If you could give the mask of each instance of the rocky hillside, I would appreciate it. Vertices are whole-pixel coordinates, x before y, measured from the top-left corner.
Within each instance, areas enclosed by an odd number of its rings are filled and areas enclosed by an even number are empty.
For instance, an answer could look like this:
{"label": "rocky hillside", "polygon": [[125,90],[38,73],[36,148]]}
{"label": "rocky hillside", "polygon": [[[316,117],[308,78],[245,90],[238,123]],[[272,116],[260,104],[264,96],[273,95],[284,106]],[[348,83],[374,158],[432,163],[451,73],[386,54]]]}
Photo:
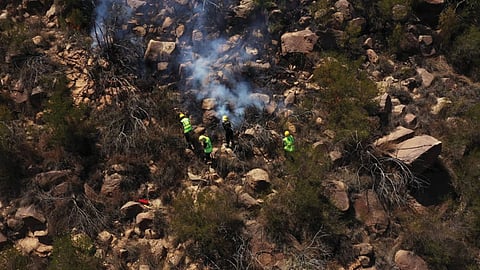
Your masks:
{"label": "rocky hillside", "polygon": [[[479,2],[472,0],[358,0],[280,1],[258,0],[225,1],[147,0],[5,0],[0,3],[0,261],[1,269],[364,269],[480,269],[480,231],[479,166],[480,94],[479,75],[480,53]],[[186,114],[193,125],[194,146],[188,149],[178,114]],[[212,162],[204,162],[200,134],[210,136],[213,145]],[[234,145],[226,145],[222,117],[228,116],[234,129]],[[289,155],[283,151],[282,138],[286,130],[295,138],[295,151]]]}

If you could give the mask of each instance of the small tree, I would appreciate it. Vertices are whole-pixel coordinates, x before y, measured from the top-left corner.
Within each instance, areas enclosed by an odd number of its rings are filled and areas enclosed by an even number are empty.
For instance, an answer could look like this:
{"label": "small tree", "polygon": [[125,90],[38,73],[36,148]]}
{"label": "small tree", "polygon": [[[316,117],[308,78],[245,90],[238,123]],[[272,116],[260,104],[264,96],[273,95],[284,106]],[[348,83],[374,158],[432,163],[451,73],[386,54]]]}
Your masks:
{"label": "small tree", "polygon": [[218,265],[225,266],[229,265],[228,260],[232,258],[237,249],[236,244],[236,239],[239,239],[243,223],[234,204],[233,196],[221,192],[213,193],[204,190],[196,194],[196,199],[190,194],[182,194],[174,201],[173,208],[174,211],[172,216],[171,229],[181,242],[189,240],[194,240],[194,246],[188,252],[193,256],[199,258],[204,258],[207,263],[211,261]]}

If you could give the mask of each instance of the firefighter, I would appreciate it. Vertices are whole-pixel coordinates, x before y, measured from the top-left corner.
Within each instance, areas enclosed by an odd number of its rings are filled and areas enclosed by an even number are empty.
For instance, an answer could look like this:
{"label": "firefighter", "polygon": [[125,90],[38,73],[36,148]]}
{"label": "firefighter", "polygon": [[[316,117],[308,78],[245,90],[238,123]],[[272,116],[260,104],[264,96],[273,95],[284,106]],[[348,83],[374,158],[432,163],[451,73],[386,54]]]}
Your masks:
{"label": "firefighter", "polygon": [[202,144],[204,152],[204,160],[207,164],[211,163],[212,160],[211,155],[213,148],[211,140],[208,136],[204,135],[200,135],[202,136],[199,136],[199,140]]}
{"label": "firefighter", "polygon": [[284,138],[282,139],[283,143],[283,148],[285,153],[285,157],[290,160],[293,161],[294,161],[293,155],[292,155],[295,149],[294,143],[295,141],[293,135],[292,136],[288,130],[287,129],[284,133]]}
{"label": "firefighter", "polygon": [[227,147],[233,147],[233,137],[234,135],[231,122],[229,120],[227,115],[223,115],[222,120],[222,125],[225,132],[225,138]]}
{"label": "firefighter", "polygon": [[187,147],[192,150],[193,150],[194,147],[193,138],[192,132],[193,134],[193,128],[190,122],[190,119],[187,117],[182,113],[179,114],[180,121],[183,127],[183,132],[187,143]]}

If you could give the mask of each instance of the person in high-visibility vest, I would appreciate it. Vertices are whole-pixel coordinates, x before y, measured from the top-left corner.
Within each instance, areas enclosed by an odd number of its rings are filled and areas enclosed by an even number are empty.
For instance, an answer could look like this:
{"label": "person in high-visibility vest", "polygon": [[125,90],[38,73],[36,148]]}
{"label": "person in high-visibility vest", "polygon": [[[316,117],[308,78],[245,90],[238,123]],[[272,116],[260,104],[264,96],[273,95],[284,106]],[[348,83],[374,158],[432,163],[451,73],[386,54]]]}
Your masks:
{"label": "person in high-visibility vest", "polygon": [[288,130],[284,132],[284,138],[282,139],[283,143],[283,148],[285,153],[285,157],[291,160],[292,161],[294,161],[293,155],[292,155],[295,149],[294,142],[295,144],[295,141],[293,135],[292,136]]}
{"label": "person in high-visibility vest", "polygon": [[225,138],[227,147],[233,147],[233,137],[234,135],[231,122],[230,122],[228,117],[227,115],[223,115],[222,120],[222,125],[225,132]]}
{"label": "person in high-visibility vest", "polygon": [[199,136],[199,140],[202,144],[204,152],[204,160],[206,163],[210,163],[212,161],[211,154],[213,150],[213,148],[211,140],[208,136],[204,135],[200,135],[202,136]]}
{"label": "person in high-visibility vest", "polygon": [[194,146],[192,135],[193,128],[188,117],[184,116],[186,115],[182,113],[179,114],[180,121],[183,127],[183,132],[187,143],[187,147],[192,150],[193,150]]}

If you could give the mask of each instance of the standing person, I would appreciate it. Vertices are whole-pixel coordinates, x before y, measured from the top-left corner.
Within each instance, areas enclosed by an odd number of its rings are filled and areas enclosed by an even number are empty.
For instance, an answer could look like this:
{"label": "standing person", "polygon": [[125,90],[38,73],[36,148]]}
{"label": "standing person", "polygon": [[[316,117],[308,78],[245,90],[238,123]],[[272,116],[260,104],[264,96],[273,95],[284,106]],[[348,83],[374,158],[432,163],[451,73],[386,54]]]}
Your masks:
{"label": "standing person", "polygon": [[199,140],[202,144],[204,152],[204,160],[207,164],[212,162],[211,154],[213,150],[213,148],[211,140],[208,136],[204,135],[200,135],[202,136],[199,136]]}
{"label": "standing person", "polygon": [[193,139],[192,131],[193,133],[193,128],[190,122],[190,119],[187,117],[182,113],[179,114],[180,121],[183,127],[183,132],[189,149],[193,150],[194,146]]}
{"label": "standing person", "polygon": [[233,136],[234,136],[231,122],[229,120],[227,115],[223,115],[222,120],[222,125],[225,132],[225,138],[227,146],[228,147],[232,147],[233,145]]}
{"label": "standing person", "polygon": [[295,141],[293,135],[292,136],[288,130],[287,129],[284,133],[284,138],[282,139],[283,143],[283,148],[285,153],[285,157],[290,160],[293,161],[294,161],[293,155],[292,155],[295,149],[294,143]]}

